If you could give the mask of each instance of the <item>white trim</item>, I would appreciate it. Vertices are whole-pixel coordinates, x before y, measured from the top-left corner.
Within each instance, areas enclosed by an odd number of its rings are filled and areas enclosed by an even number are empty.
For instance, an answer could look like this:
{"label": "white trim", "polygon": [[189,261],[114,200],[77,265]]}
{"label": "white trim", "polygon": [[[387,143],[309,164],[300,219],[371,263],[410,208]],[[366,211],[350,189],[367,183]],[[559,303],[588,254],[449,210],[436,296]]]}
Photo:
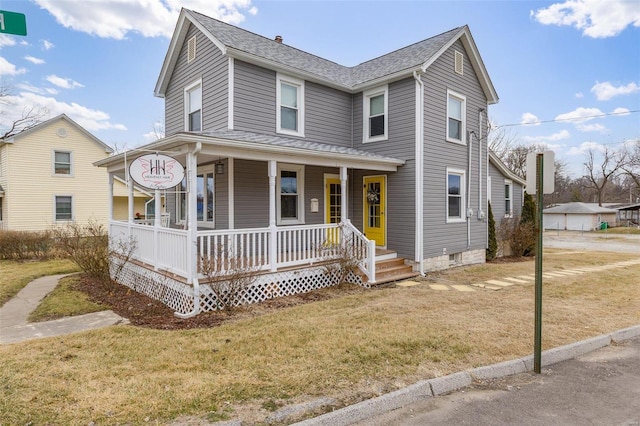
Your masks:
{"label": "white trim", "polygon": [[[53,223],[58,223],[75,222],[75,197],[71,194],[53,194]],[[57,219],[57,197],[67,197],[71,198],[71,219]]]}
{"label": "white trim", "polygon": [[[367,143],[388,140],[389,129],[388,128],[388,118],[389,114],[388,101],[388,85],[374,88],[363,92],[363,143]],[[379,96],[384,95],[384,134],[371,137],[370,134],[369,122],[370,114],[370,99]]]}
{"label": "white trim", "polygon": [[414,259],[418,264],[418,271],[421,275],[424,274],[423,250],[424,238],[424,222],[423,218],[424,202],[424,84],[421,79],[421,75],[418,72],[414,73],[415,85],[415,100],[416,104],[415,113],[416,118],[415,123],[415,131],[416,135],[415,142],[415,156],[416,160],[415,171],[415,224]]}
{"label": "white trim", "polygon": [[[446,105],[446,141],[459,144],[466,145],[466,97],[452,90],[447,89]],[[462,103],[461,108],[461,139],[454,139],[449,136],[449,98],[454,98]]]}
{"label": "white trim", "polygon": [[233,156],[227,159],[227,168],[228,190],[228,226],[230,230],[235,229],[235,191],[234,178],[235,174],[234,167],[235,165]]}
{"label": "white trim", "polygon": [[[445,184],[445,210],[446,214],[445,217],[447,223],[459,223],[466,222],[467,218],[466,209],[466,170],[447,167],[446,169]],[[460,204],[460,217],[449,217],[449,190],[448,179],[449,175],[456,175],[460,176],[460,192],[459,196],[461,201]]]}
{"label": "white trim", "polygon": [[[487,203],[491,203],[492,199],[492,186],[491,188],[492,182],[492,178],[489,174],[487,177]],[[493,210],[493,205],[492,208]]]}
{"label": "white trim", "polygon": [[[506,191],[504,191],[505,193],[504,197],[505,203],[504,209],[505,211],[504,216],[505,218],[509,218],[513,217],[514,213],[513,196],[513,184],[512,180],[508,179],[504,179],[504,187],[509,186],[509,190],[508,199],[507,196]],[[509,200],[510,209],[507,212],[506,205],[506,201]]]}
{"label": "white trim", "polygon": [[[282,134],[304,137],[305,110],[304,81],[293,77],[283,75],[278,73],[276,76],[276,132]],[[285,129],[281,128],[281,88],[283,83],[297,88],[297,130]]]}
{"label": "white trim", "polygon": [[234,77],[235,69],[235,65],[233,57],[229,57],[228,64],[228,118],[227,128],[230,130],[234,130],[234,99],[235,95],[234,91],[235,75]]}
{"label": "white trim", "polygon": [[[290,225],[305,224],[305,205],[304,201],[305,173],[305,166],[301,165],[281,163],[277,163],[276,186],[276,213],[277,225]],[[289,218],[283,219],[281,216],[281,171],[287,171],[296,172],[297,198],[297,218],[293,219]]]}
{"label": "white trim", "polygon": [[202,80],[201,78],[186,86],[183,91],[183,102],[184,124],[184,131],[190,132],[189,127],[189,112],[188,107],[190,98],[189,95],[192,91],[198,87],[200,88],[201,97],[200,114],[200,132],[202,131],[203,113],[203,106],[204,100],[203,95]]}
{"label": "white trim", "polygon": [[[52,176],[58,177],[69,178],[74,177],[74,158],[73,151],[56,149],[54,148],[52,151]],[[56,173],[56,158],[55,160],[56,153],[60,153],[69,154],[69,174],[60,173]]]}
{"label": "white trim", "polygon": [[324,189],[323,194],[323,202],[322,204],[324,208],[323,219],[323,223],[327,224],[328,222],[327,211],[327,207],[326,203],[328,190],[328,184],[327,182],[329,179],[340,180],[340,175],[338,174],[328,173],[324,173],[323,176],[323,185]]}

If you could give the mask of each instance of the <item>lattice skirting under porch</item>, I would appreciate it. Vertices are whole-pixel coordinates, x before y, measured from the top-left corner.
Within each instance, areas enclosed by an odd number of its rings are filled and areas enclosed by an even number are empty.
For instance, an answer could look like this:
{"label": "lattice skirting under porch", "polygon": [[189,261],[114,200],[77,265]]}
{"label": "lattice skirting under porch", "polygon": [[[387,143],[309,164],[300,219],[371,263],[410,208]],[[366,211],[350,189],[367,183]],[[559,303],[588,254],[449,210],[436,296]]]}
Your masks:
{"label": "lattice skirting under porch", "polygon": [[[113,262],[111,272],[114,280],[134,290],[160,301],[178,313],[185,314],[193,311],[194,291],[193,287],[166,275],[161,271],[155,271],[144,266],[132,263],[125,264],[119,272]],[[274,273],[260,274],[242,293],[238,295],[236,305],[241,305],[261,302],[270,299],[308,292],[317,289],[329,287],[337,284],[335,277],[327,273],[324,267],[308,267],[303,269],[297,269]],[[208,284],[200,284],[199,289],[200,312],[218,310],[220,306],[213,291]],[[350,273],[348,281],[368,287],[357,274]]]}

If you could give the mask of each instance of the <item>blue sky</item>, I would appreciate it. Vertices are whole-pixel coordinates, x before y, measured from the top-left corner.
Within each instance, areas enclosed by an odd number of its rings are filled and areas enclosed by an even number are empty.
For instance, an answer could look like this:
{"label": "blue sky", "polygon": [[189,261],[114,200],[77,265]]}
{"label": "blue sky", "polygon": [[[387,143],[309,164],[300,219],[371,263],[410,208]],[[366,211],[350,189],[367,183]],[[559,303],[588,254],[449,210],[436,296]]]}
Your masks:
{"label": "blue sky", "polygon": [[163,120],[163,101],[152,94],[181,5],[267,37],[282,36],[287,44],[344,65],[354,65],[459,26],[468,24],[501,100],[488,110],[493,126],[502,126],[511,138],[525,144],[542,143],[553,149],[574,177],[582,174],[586,149],[601,150],[605,144],[614,147],[640,139],[640,1],[591,0],[545,1],[346,1],[158,0],[0,0],[0,9],[26,14],[28,35],[24,37],[0,34],[0,81],[13,92],[0,103],[0,127],[25,108],[36,105],[45,106],[53,117],[64,112],[110,146],[131,148],[155,139]]}

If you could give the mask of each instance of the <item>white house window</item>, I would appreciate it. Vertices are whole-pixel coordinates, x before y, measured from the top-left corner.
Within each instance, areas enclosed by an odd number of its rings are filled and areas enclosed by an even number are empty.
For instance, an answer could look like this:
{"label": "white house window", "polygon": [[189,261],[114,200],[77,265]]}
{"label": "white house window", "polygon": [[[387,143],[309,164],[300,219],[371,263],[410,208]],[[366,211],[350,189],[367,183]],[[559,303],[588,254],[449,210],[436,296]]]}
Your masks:
{"label": "white house window", "polygon": [[304,136],[304,81],[289,77],[277,75],[277,91],[276,95],[277,109],[276,113],[277,125],[277,132],[297,136]]}
{"label": "white house window", "polygon": [[71,152],[61,151],[54,151],[54,175],[72,175],[72,157]]}
{"label": "white house window", "polygon": [[452,142],[460,143],[464,144],[465,142],[464,136],[466,127],[465,118],[466,120],[466,98],[463,96],[448,90],[447,95],[447,135],[446,140]]}
{"label": "white house window", "polygon": [[512,201],[513,197],[513,188],[512,181],[508,180],[505,180],[505,186],[504,184],[505,192],[505,217],[512,217],[513,215],[513,205]]}
{"label": "white house window", "polygon": [[73,220],[73,203],[72,196],[55,196],[55,221],[69,221]]}
{"label": "white house window", "polygon": [[201,81],[199,81],[185,88],[185,95],[184,99],[185,109],[185,130],[188,131],[198,132],[202,130],[202,86]]}
{"label": "white house window", "polygon": [[284,225],[293,224],[303,224],[305,219],[304,214],[304,166],[279,164],[276,184],[278,189],[277,210],[278,224]]}
{"label": "white house window", "polygon": [[461,170],[447,169],[447,201],[446,212],[447,222],[456,222],[465,220],[465,172]]}
{"label": "white house window", "polygon": [[[198,170],[196,178],[196,213],[198,225],[209,227],[215,226],[215,196],[214,173],[213,168],[209,167],[207,168]],[[186,178],[181,182],[178,194],[178,221],[185,221],[187,218],[187,188]]]}
{"label": "white house window", "polygon": [[363,127],[364,131],[363,138],[364,143],[388,139],[388,86],[369,90],[363,93]]}

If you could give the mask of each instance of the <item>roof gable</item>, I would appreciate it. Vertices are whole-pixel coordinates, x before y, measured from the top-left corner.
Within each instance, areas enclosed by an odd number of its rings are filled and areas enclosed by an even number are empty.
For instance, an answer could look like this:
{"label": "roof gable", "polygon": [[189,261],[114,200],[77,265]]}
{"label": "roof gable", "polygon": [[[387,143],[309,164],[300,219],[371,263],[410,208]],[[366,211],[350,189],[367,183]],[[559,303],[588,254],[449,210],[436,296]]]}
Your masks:
{"label": "roof gable", "polygon": [[85,129],[65,114],[61,114],[57,116],[41,123],[29,129],[23,131],[9,138],[9,141],[14,142],[19,140],[54,124],[60,121],[65,121],[74,127],[92,141],[98,145],[104,148],[106,153],[112,153],[113,149]]}
{"label": "roof gable", "polygon": [[163,97],[168,85],[171,73],[176,64],[180,49],[184,42],[189,25],[193,24],[219,48],[223,54],[279,71],[292,73],[307,80],[316,82],[350,92],[358,92],[372,85],[409,76],[415,71],[424,71],[441,55],[459,39],[463,43],[489,103],[497,103],[498,97],[467,26],[459,27],[433,37],[421,41],[352,67],[347,67],[276,41],[187,9],[182,8],[176,27],[155,88],[156,96]]}
{"label": "roof gable", "polygon": [[489,150],[489,159],[490,163],[494,165],[504,176],[513,180],[520,184],[524,187],[526,184],[526,180],[522,178],[508,168],[502,161],[493,151]]}

